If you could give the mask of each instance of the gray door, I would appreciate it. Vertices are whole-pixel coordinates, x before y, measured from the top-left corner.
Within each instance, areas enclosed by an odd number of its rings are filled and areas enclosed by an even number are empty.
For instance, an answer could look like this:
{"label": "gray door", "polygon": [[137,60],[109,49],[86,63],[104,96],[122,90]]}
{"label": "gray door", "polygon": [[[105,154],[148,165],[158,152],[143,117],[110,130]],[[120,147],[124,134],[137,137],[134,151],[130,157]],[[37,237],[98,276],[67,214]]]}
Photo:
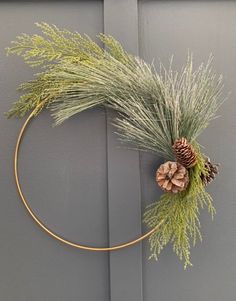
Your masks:
{"label": "gray door", "polygon": [[[236,122],[235,88],[236,74],[236,1],[154,1],[148,0],[33,1],[0,1],[0,124],[0,177],[1,200],[0,205],[0,300],[5,301],[96,301],[204,301],[235,300],[236,258],[235,186]],[[165,249],[159,262],[148,261],[148,242],[114,253],[93,253],[78,250],[59,243],[42,232],[26,213],[18,197],[13,177],[13,164],[12,159],[16,138],[22,121],[16,120],[7,121],[3,114],[17,98],[16,86],[23,81],[31,79],[33,72],[17,57],[6,58],[4,49],[20,32],[33,33],[37,31],[32,23],[41,21],[51,23],[87,34],[93,38],[100,32],[111,34],[122,42],[126,49],[150,62],[155,58],[157,65],[159,57],[165,64],[174,53],[176,68],[180,67],[186,57],[188,49],[194,52],[196,63],[206,59],[211,51],[215,55],[215,69],[224,75],[226,90],[231,91],[231,95],[220,111],[222,118],[214,122],[200,138],[208,153],[221,163],[221,175],[208,189],[214,197],[218,214],[213,224],[205,213],[201,216],[204,239],[192,252],[194,267],[185,271],[169,246]],[[74,241],[97,246],[112,245],[134,238],[142,233],[141,215],[145,205],[159,198],[160,194],[153,179],[155,171],[161,159],[157,157],[125,149],[119,145],[110,122],[115,113],[97,108],[76,116],[60,127],[52,128],[50,114],[44,113],[34,120],[28,130],[22,147],[20,166],[23,187],[33,209],[48,226],[63,236]]]}

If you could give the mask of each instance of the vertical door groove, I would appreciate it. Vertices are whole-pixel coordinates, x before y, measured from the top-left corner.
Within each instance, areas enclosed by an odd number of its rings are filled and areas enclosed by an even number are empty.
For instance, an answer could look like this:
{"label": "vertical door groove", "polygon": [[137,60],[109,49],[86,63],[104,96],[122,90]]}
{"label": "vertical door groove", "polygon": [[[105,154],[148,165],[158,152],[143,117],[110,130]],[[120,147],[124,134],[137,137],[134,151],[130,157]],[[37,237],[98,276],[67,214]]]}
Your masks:
{"label": "vertical door groove", "polygon": [[[110,246],[134,238],[141,234],[141,202],[140,181],[139,154],[137,151],[129,150],[120,145],[111,122],[115,116],[114,112],[107,110],[107,139],[108,181],[108,210],[109,238]],[[130,248],[110,253],[109,259],[110,279],[110,301],[116,301],[126,300],[133,301],[142,301],[142,249],[140,244]],[[126,50],[134,54],[138,55],[138,17],[137,0],[104,0],[104,33],[113,35],[117,39],[123,44]]]}

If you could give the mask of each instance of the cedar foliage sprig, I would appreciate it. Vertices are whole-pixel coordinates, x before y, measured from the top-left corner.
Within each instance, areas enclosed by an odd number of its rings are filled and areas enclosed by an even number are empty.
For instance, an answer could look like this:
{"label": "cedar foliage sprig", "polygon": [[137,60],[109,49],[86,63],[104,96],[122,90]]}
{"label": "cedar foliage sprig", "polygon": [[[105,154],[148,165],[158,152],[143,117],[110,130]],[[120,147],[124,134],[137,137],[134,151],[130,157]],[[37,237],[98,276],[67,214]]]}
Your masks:
{"label": "cedar foliage sprig", "polygon": [[[9,117],[23,117],[29,110],[33,110],[41,103],[46,106],[63,95],[67,94],[67,88],[70,96],[74,90],[73,87],[77,84],[73,80],[60,78],[55,77],[56,72],[61,71],[59,65],[76,66],[83,62],[87,64],[98,63],[102,60],[108,61],[109,59],[113,58],[131,67],[134,60],[132,56],[125,52],[119,42],[115,40],[112,36],[102,34],[98,35],[99,40],[106,46],[106,51],[86,35],[82,35],[77,32],[71,32],[67,30],[61,30],[54,25],[50,25],[46,23],[35,23],[41,29],[42,35],[35,34],[33,35],[23,34],[17,37],[16,41],[12,41],[11,46],[6,49],[8,54],[14,54],[22,57],[26,63],[33,67],[42,67],[45,71],[35,74],[35,79],[23,84],[19,86],[19,90],[25,92],[6,115]],[[100,103],[95,98],[97,92],[93,92],[93,100],[81,97],[77,100],[81,102],[81,108],[78,112]],[[79,89],[75,91],[78,93]]]}
{"label": "cedar foliage sprig", "polygon": [[200,229],[200,223],[199,219],[200,209],[202,209],[206,206],[213,219],[215,213],[215,209],[213,205],[213,201],[210,195],[205,190],[200,177],[201,174],[206,172],[204,165],[205,159],[202,157],[199,146],[195,145],[195,149],[197,153],[197,163],[194,167],[190,169],[190,183],[187,190],[176,194],[170,193],[166,193],[161,196],[160,200],[148,206],[144,215],[144,223],[146,223],[148,227],[152,228],[158,225],[163,219],[164,221],[159,228],[158,231],[154,232],[149,238],[151,254],[150,258],[158,259],[159,255],[164,247],[169,243],[171,243],[174,251],[184,263],[184,267],[191,266],[190,253],[191,246],[195,245],[198,239],[201,241],[202,237]]}

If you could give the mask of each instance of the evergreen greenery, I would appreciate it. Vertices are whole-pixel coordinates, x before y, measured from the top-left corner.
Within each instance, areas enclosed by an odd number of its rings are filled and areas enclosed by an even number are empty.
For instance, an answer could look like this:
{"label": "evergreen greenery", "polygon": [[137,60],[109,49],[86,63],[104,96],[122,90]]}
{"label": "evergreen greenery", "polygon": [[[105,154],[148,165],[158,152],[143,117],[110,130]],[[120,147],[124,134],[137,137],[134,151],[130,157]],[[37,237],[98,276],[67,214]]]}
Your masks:
{"label": "evergreen greenery", "polygon": [[152,228],[158,225],[164,219],[164,223],[160,226],[159,231],[154,232],[149,238],[150,244],[150,248],[152,253],[151,257],[157,258],[164,246],[171,242],[174,250],[181,260],[184,260],[184,267],[191,265],[190,256],[190,251],[191,245],[195,246],[197,239],[202,240],[199,217],[200,211],[198,211],[206,205],[213,219],[215,212],[211,197],[205,190],[200,177],[201,173],[205,173],[204,162],[205,161],[200,152],[199,146],[195,145],[197,153],[197,163],[190,171],[190,183],[188,187],[185,191],[176,194],[170,193],[166,193],[161,196],[160,200],[148,206],[144,215],[144,221],[148,226]]}
{"label": "evergreen greenery", "polygon": [[[7,54],[15,54],[21,56],[29,66],[43,68],[41,72],[36,74],[34,79],[21,85],[20,89],[24,93],[7,114],[9,118],[15,116],[22,117],[30,110],[35,110],[35,114],[45,107],[51,110],[56,124],[60,124],[70,117],[82,111],[98,105],[103,105],[115,109],[118,113],[118,118],[114,121],[122,140],[132,142],[135,148],[156,153],[167,159],[174,159],[172,145],[177,138],[184,137],[191,143],[195,143],[197,137],[215,116],[217,110],[221,103],[222,79],[214,74],[211,66],[212,56],[206,64],[202,64],[194,72],[192,55],[188,55],[187,63],[179,73],[172,70],[172,63],[167,70],[161,63],[158,71],[151,65],[139,58],[127,53],[113,37],[102,34],[98,35],[98,44],[86,35],[59,29],[55,25],[37,24],[43,35],[31,35],[23,34],[17,38],[7,50]],[[150,237],[151,248],[154,258],[158,255],[163,247],[169,242],[173,243],[174,250],[180,257],[185,259],[185,265],[190,264],[189,252],[192,238],[193,245],[200,235],[199,224],[199,208],[206,204],[211,213],[214,213],[211,197],[206,193],[200,179],[200,173],[204,172],[203,158],[197,145],[198,152],[198,164],[190,170],[190,185],[186,191],[178,194],[164,194],[159,201],[149,207],[144,216],[144,221],[151,227],[156,226],[161,219],[165,220],[160,229]]]}

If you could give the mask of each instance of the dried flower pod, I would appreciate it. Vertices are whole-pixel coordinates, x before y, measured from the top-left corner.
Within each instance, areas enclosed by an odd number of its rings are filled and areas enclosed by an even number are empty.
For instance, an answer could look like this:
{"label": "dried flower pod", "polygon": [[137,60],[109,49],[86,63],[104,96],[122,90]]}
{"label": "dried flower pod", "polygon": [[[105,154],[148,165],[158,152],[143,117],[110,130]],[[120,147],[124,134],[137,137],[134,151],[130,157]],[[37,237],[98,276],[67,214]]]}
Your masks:
{"label": "dried flower pod", "polygon": [[219,172],[219,164],[217,164],[211,163],[210,158],[206,158],[205,161],[205,167],[206,173],[202,173],[201,176],[202,181],[205,186],[207,185],[214,180],[216,176]]}
{"label": "dried flower pod", "polygon": [[176,162],[167,161],[158,168],[156,174],[156,181],[161,188],[165,191],[168,192],[177,193],[186,189],[189,182],[188,170],[182,165],[180,163]]}
{"label": "dried flower pod", "polygon": [[197,159],[195,151],[192,145],[188,142],[186,138],[179,138],[181,139],[177,139],[173,145],[173,149],[176,157],[177,162],[178,162],[184,166],[184,167],[188,168],[192,167],[197,163]]}

